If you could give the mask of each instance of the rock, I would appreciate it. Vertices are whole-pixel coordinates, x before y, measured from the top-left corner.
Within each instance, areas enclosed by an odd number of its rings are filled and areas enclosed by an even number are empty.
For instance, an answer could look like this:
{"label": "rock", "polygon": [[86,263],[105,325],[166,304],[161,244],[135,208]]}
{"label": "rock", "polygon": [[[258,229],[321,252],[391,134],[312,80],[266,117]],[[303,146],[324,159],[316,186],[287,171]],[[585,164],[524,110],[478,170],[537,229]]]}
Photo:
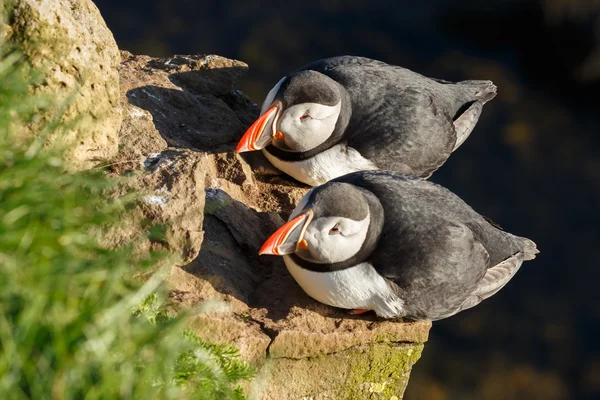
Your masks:
{"label": "rock", "polygon": [[[245,110],[240,108],[240,103],[226,103],[227,96],[246,97],[233,89],[235,80],[247,67],[241,63],[214,56],[186,56],[158,59],[122,52],[123,63],[119,66],[123,120],[119,138],[119,152],[108,165],[111,172],[122,175],[123,187],[141,194],[141,201],[128,214],[118,231],[112,231],[103,238],[106,245],[115,246],[137,239],[138,252],[142,253],[150,249],[164,249],[173,252],[175,265],[182,266],[195,260],[188,268],[205,273],[205,277],[225,292],[233,290],[240,285],[231,285],[221,276],[211,273],[211,268],[237,268],[246,262],[246,254],[237,250],[241,245],[247,250],[260,245],[266,238],[270,230],[275,229],[282,221],[276,213],[260,213],[248,206],[276,211],[290,211],[306,189],[270,185],[255,179],[250,166],[240,157],[231,153],[236,140],[243,133],[245,126],[240,119],[254,120],[258,110],[247,101]],[[143,238],[154,225],[164,226],[166,233],[160,240],[152,241]],[[253,277],[242,272],[231,276],[248,285],[252,285]],[[202,243],[204,213],[210,227],[208,240]],[[174,84],[185,72],[185,87],[198,91],[193,93]],[[233,204],[224,212],[220,212],[221,201]],[[240,219],[251,223],[235,228],[233,222]],[[208,85],[210,70],[218,76]],[[215,256],[215,250],[228,254],[225,258]],[[208,194],[206,211],[204,204],[206,184]],[[247,227],[262,227],[260,234]],[[201,244],[206,250],[198,256]],[[195,68],[203,72],[194,76]],[[200,82],[192,80],[198,75]],[[240,271],[252,271],[249,267]]]}
{"label": "rock", "polygon": [[263,399],[307,399],[320,400],[333,399],[337,400],[374,399],[398,399],[402,398],[412,367],[420,357],[423,346],[399,343],[390,345],[371,342],[336,352],[303,359],[276,358],[267,368],[262,390],[256,393]]}
{"label": "rock", "polygon": [[279,257],[258,257],[257,249],[283,222],[309,188],[285,176],[274,176],[260,152],[246,158],[232,153],[237,141],[259,112],[243,93],[235,91],[235,82],[248,68],[242,63],[215,56],[178,56],[162,59],[131,55],[123,51],[121,67],[121,97],[124,119],[119,138],[119,153],[110,164],[111,173],[123,176],[127,185],[146,195],[130,217],[166,225],[168,234],[157,244],[176,253],[177,259],[168,279],[173,306],[178,309],[197,309],[190,325],[207,340],[232,344],[239,348],[243,357],[258,367],[258,378],[246,385],[245,390],[253,399],[382,399],[401,398],[413,364],[418,360],[430,327],[430,323],[407,323],[380,320],[374,316],[350,316],[346,312],[318,303],[307,296],[292,278]]}
{"label": "rock", "polygon": [[238,348],[246,360],[255,364],[263,361],[271,339],[261,329],[260,325],[243,317],[248,314],[249,306],[230,295],[226,295],[216,290],[208,281],[199,278],[177,267],[173,267],[167,280],[172,288],[178,288],[171,292],[171,299],[180,305],[190,308],[200,307],[203,311],[191,319],[191,328],[195,329],[205,340],[216,342],[232,344]]}
{"label": "rock", "polygon": [[[6,7],[12,7],[11,19],[0,33],[4,38],[14,42],[20,47],[29,63],[36,71],[44,70],[42,83],[35,87],[35,92],[48,95],[67,104],[61,120],[68,124],[50,139],[65,139],[69,141],[72,149],[64,158],[76,168],[88,168],[115,155],[117,151],[117,142],[121,119],[119,96],[119,77],[117,69],[120,59],[116,43],[94,3],[90,0],[16,0]],[[42,123],[50,118],[50,113],[41,116]]]}
{"label": "rock", "polygon": [[[174,254],[167,261],[176,265],[182,265],[194,259],[199,252],[203,237],[205,161],[204,155],[183,150],[166,150],[162,152],[150,154],[139,170],[121,178],[121,190],[117,194],[121,195],[128,191],[141,195],[135,205],[127,210],[119,226],[103,235],[103,243],[110,247],[117,247],[129,243],[135,243],[137,252],[142,256],[150,250],[165,250]],[[152,235],[150,230],[160,231],[161,235]]]}
{"label": "rock", "polygon": [[[218,56],[177,56],[169,58],[159,59],[142,56],[134,56],[126,52],[122,52],[123,61],[120,68],[122,98],[125,122],[132,117],[143,119],[150,116],[159,135],[169,146],[211,152],[221,152],[225,150],[224,144],[233,141],[241,135],[249,122],[258,115],[258,108],[252,106],[248,98],[242,93],[233,89],[236,79],[247,70],[247,66],[243,63],[226,59]],[[132,140],[139,136],[129,128],[121,137],[125,134],[132,136]]]}
{"label": "rock", "polygon": [[335,399],[379,399],[402,398],[412,367],[420,357],[423,345],[427,340],[431,323],[408,323],[381,320],[373,316],[351,316],[340,310],[315,302],[304,293],[282,265],[274,265],[273,274],[257,288],[250,314],[273,337],[268,350],[267,363],[263,365],[264,375],[261,393],[259,399],[297,399],[310,398],[314,400]]}

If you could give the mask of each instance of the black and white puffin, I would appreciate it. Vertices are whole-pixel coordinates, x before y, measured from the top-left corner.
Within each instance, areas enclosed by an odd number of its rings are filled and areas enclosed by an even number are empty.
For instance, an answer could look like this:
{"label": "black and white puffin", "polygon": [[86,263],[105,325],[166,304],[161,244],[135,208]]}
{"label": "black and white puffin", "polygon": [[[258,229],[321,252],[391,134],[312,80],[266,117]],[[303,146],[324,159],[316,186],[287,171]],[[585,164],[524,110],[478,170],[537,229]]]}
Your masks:
{"label": "black and white puffin", "polygon": [[438,79],[432,79],[401,67],[362,57],[342,56],[316,61],[281,79],[268,94],[262,106],[261,115],[247,131],[238,144],[236,153],[261,149],[266,157],[274,166],[298,180],[312,186],[322,184],[332,179],[355,171],[384,169],[427,178],[446,161],[450,154],[465,141],[478,121],[483,105],[495,97],[497,88],[491,81],[471,80],[454,83]]}
{"label": "black and white puffin", "polygon": [[499,291],[514,275],[524,261],[533,259],[538,252],[535,243],[528,239],[507,233],[476,212],[457,196],[443,187],[420,178],[384,171],[363,171],[346,175],[314,188],[303,197],[287,222],[264,243],[258,254],[282,255],[289,272],[308,295],[325,304],[351,310],[356,313],[372,310],[384,318],[401,317],[416,320],[440,320],[474,306]]}

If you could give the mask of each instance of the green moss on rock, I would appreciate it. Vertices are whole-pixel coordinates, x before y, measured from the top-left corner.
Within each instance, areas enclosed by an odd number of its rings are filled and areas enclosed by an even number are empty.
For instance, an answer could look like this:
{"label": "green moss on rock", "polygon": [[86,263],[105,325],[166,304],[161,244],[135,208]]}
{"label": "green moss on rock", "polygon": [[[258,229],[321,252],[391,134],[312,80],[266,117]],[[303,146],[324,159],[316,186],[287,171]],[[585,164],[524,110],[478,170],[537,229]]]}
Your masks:
{"label": "green moss on rock", "polygon": [[389,399],[393,396],[401,399],[407,385],[412,367],[421,356],[423,345],[407,344],[391,344],[375,344],[371,346],[363,357],[355,357],[358,362],[353,368],[352,372],[347,381],[348,385],[346,389],[338,398],[343,399],[356,399],[360,398],[371,399]]}
{"label": "green moss on rock", "polygon": [[373,343],[350,348],[340,352],[298,359],[282,358],[271,358],[269,364],[271,372],[262,384],[263,390],[259,398],[267,400],[272,399],[301,399],[324,400],[383,399],[388,400],[395,397],[401,399],[406,388],[412,367],[420,357],[424,344],[410,343]]}

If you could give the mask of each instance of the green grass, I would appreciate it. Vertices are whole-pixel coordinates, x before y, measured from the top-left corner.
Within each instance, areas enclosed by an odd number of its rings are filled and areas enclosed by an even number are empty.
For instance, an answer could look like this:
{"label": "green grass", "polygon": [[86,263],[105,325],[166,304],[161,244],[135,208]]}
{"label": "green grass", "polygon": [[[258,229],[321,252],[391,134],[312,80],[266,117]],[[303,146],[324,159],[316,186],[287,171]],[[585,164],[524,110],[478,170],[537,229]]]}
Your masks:
{"label": "green grass", "polygon": [[91,232],[100,232],[117,223],[128,204],[122,199],[109,201],[102,195],[113,184],[101,171],[71,174],[66,172],[60,157],[61,147],[42,147],[45,133],[61,128],[59,123],[52,123],[29,138],[23,132],[42,110],[60,110],[60,105],[29,94],[33,78],[25,73],[18,52],[0,50],[0,391],[2,399],[235,399],[245,398],[238,386],[241,380],[252,377],[252,369],[239,359],[237,351],[232,347],[207,343],[186,328],[184,319],[167,313],[159,272],[142,283],[132,278],[133,273],[154,267],[160,255],[149,254],[143,259],[133,256],[131,247],[105,250]]}

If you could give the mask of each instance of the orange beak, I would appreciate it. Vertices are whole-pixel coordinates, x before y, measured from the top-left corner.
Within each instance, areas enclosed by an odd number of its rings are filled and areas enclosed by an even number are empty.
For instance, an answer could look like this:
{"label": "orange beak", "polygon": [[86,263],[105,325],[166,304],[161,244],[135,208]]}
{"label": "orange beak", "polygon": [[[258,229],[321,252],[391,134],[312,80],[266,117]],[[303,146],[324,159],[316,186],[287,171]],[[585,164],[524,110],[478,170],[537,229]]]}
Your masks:
{"label": "orange beak", "polygon": [[266,254],[271,255],[284,255],[294,253],[297,247],[307,249],[307,242],[303,238],[305,232],[313,216],[312,210],[308,210],[308,212],[304,212],[285,224],[270,236],[260,249],[258,254],[262,255]]}
{"label": "orange beak", "polygon": [[[269,109],[255,121],[245,133],[239,142],[235,152],[237,153],[258,150],[266,146],[271,142],[274,131],[275,120],[279,110],[279,105],[277,104]],[[271,126],[271,129],[266,129],[270,122]]]}

